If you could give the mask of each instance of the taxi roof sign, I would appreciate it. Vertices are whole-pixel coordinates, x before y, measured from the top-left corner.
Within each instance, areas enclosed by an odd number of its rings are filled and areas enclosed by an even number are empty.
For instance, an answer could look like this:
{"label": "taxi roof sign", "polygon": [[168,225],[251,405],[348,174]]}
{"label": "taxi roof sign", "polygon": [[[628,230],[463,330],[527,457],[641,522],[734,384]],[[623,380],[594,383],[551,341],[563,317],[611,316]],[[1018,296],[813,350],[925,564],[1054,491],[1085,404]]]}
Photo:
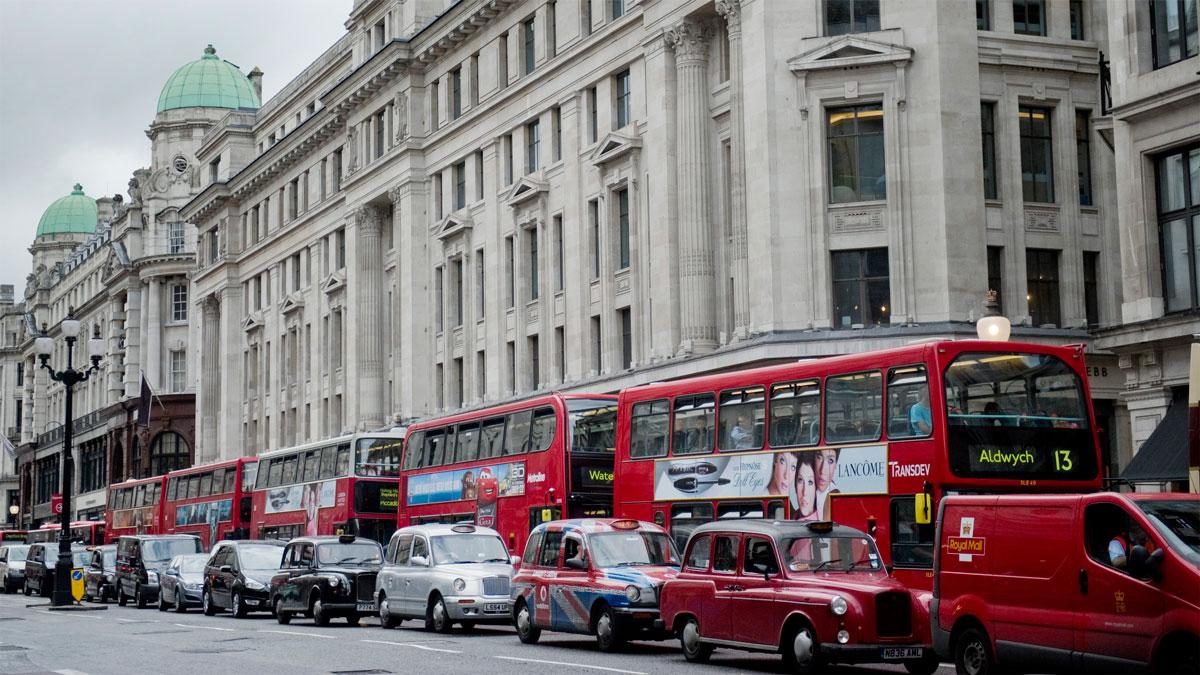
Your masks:
{"label": "taxi roof sign", "polygon": [[451,531],[457,533],[472,533],[476,531],[474,525],[466,524],[459,524],[461,525],[456,525],[451,528]]}
{"label": "taxi roof sign", "polygon": [[632,519],[620,519],[612,522],[611,525],[614,529],[623,530],[637,530],[640,525],[639,521]]}
{"label": "taxi roof sign", "polygon": [[807,527],[811,532],[826,533],[832,531],[833,527],[833,521],[814,521],[807,523]]}

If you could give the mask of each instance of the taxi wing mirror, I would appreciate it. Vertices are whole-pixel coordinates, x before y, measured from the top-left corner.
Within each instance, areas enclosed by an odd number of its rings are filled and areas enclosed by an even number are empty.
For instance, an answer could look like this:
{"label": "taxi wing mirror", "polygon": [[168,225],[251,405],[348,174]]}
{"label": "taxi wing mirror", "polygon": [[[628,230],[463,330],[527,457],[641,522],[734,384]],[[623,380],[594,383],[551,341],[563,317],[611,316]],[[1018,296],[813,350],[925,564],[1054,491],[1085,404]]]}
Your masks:
{"label": "taxi wing mirror", "polygon": [[222,573],[232,573],[232,567],[229,565],[223,565],[218,569]]}
{"label": "taxi wing mirror", "polygon": [[567,558],[564,563],[565,567],[580,570],[586,570],[587,566],[584,560],[577,558]]}
{"label": "taxi wing mirror", "polygon": [[510,564],[515,567],[518,567],[522,561],[521,557],[513,554],[510,558]]}
{"label": "taxi wing mirror", "polygon": [[429,560],[424,556],[412,556],[410,561],[413,566],[429,566]]}

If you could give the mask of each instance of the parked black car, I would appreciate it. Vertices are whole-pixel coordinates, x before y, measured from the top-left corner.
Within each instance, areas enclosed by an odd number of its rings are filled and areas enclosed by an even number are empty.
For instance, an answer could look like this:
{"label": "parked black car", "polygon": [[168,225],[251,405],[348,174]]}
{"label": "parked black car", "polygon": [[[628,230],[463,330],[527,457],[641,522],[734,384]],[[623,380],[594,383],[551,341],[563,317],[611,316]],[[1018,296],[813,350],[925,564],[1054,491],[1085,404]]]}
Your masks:
{"label": "parked black car", "polygon": [[0,582],[5,593],[12,593],[24,587],[25,574],[24,576],[25,562],[30,545],[22,544],[11,544],[0,547]]}
{"label": "parked black car", "polygon": [[221,610],[230,610],[237,618],[242,618],[252,611],[271,611],[269,592],[272,577],[279,571],[285,542],[268,540],[219,541],[203,570],[203,593],[202,604],[205,614],[211,616]]}
{"label": "parked black car", "polygon": [[159,576],[176,555],[202,553],[201,540],[193,535],[127,535],[119,538],[117,544],[116,573],[115,577],[118,605],[125,606],[131,598],[139,608],[145,608],[149,602],[157,599],[159,588]]}
{"label": "parked black car", "polygon": [[184,613],[189,606],[199,606],[201,602],[205,566],[209,556],[204,553],[179,555],[172,559],[165,570],[159,576],[159,584],[158,607],[159,611],[165,611],[172,605],[177,613]]}
{"label": "parked black car", "polygon": [[[55,581],[55,567],[58,557],[58,543],[41,543],[31,545],[25,567],[25,578],[24,595],[29,596],[35,593],[43,597],[50,597],[53,592]],[[72,568],[83,568],[90,562],[90,552],[82,546],[74,545],[72,549]]]}
{"label": "parked black car", "polygon": [[116,547],[115,543],[93,548],[89,564],[84,571],[84,599],[88,601],[106,602],[110,599],[116,599],[115,575]]}
{"label": "parked black car", "polygon": [[376,541],[349,535],[298,538],[290,541],[284,550],[281,570],[272,578],[270,586],[271,605],[280,624],[287,624],[296,613],[311,616],[317,625],[326,625],[333,616],[345,617],[350,625],[358,624],[362,616],[378,613],[375,598],[376,579],[382,562],[383,549]]}

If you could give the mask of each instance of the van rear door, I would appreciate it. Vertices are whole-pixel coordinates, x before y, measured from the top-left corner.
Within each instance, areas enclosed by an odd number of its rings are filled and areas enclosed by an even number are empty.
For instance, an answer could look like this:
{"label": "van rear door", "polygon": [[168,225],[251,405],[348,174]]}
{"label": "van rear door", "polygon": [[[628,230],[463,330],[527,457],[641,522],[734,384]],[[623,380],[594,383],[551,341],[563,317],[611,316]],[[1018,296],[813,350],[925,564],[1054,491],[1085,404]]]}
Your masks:
{"label": "van rear door", "polygon": [[1155,639],[1163,630],[1162,617],[1164,606],[1162,591],[1151,581],[1136,579],[1111,560],[1108,552],[1110,542],[1118,535],[1128,538],[1131,527],[1147,534],[1152,546],[1162,548],[1164,544],[1153,527],[1118,498],[1108,497],[1088,502],[1083,509],[1082,530],[1075,533],[1076,545],[1083,550],[1079,572],[1080,584],[1076,589],[1082,611],[1079,622],[1078,648],[1083,654],[1083,669],[1088,670],[1120,664],[1120,660],[1149,663]]}

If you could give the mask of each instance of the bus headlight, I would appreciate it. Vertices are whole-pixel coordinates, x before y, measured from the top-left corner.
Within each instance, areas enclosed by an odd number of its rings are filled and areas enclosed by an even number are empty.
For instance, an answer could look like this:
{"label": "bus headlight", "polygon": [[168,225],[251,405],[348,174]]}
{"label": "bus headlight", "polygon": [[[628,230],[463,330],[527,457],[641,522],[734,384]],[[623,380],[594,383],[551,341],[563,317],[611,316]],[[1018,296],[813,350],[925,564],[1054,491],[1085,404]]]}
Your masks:
{"label": "bus headlight", "polygon": [[848,610],[848,603],[841,595],[835,595],[830,603],[830,608],[833,613],[838,616],[842,616],[846,614]]}
{"label": "bus headlight", "polygon": [[455,578],[452,583],[454,591],[457,593],[462,593],[466,588],[466,581],[461,578]]}
{"label": "bus headlight", "polygon": [[628,585],[625,589],[625,595],[630,602],[637,603],[641,598],[641,591],[636,585]]}

